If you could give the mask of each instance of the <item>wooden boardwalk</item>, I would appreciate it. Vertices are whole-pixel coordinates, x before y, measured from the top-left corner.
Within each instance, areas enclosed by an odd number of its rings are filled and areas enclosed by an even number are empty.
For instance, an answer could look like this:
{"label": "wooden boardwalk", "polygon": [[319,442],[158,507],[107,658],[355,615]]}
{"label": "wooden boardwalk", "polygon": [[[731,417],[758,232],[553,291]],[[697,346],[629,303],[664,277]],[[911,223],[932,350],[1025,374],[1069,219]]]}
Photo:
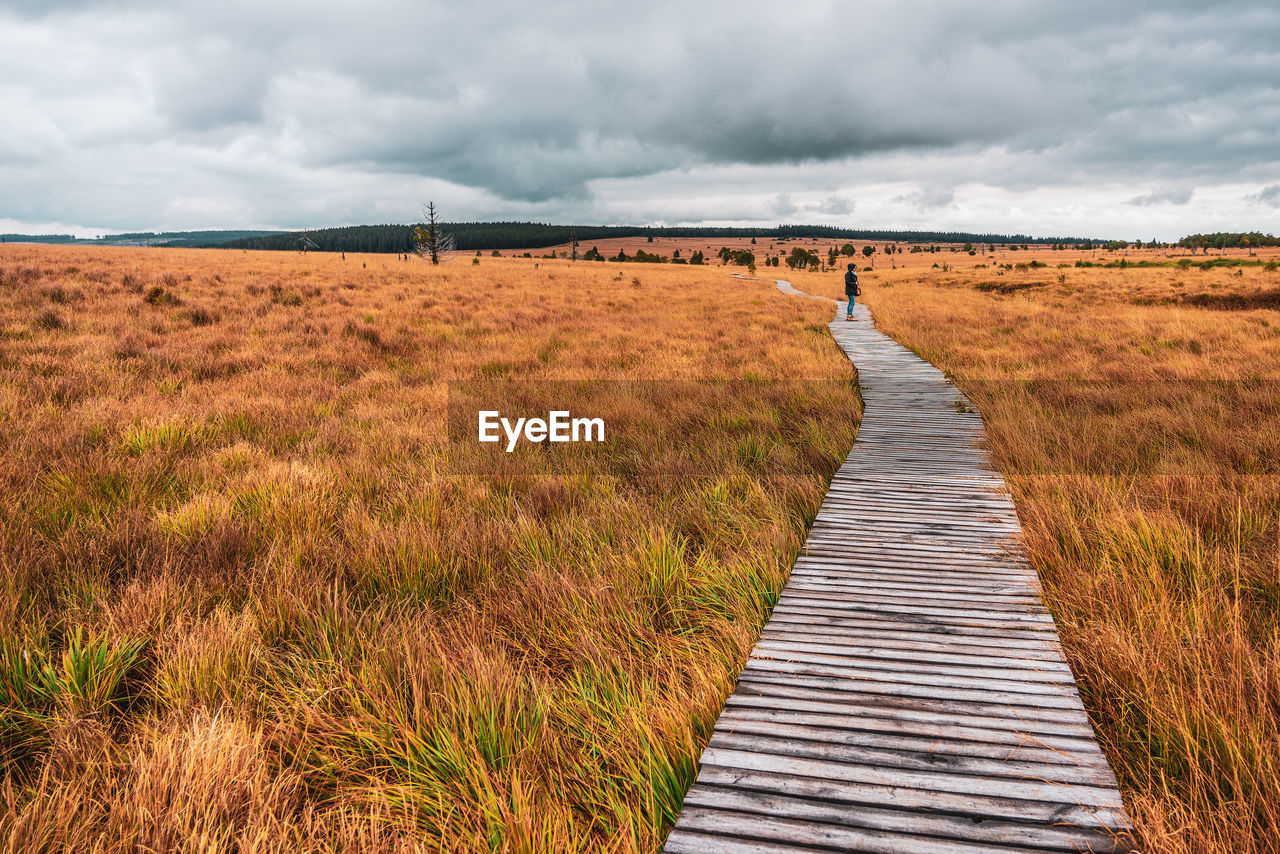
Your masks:
{"label": "wooden boardwalk", "polygon": [[873,852],[1128,851],[1126,817],[1113,774],[1097,744],[1020,540],[1020,523],[1003,481],[981,447],[983,420],[937,369],[875,329],[866,307],[858,306],[857,322],[833,321],[831,333],[857,368],[866,410],[852,451],[833,479],[800,558],[714,729],[665,852],[869,851]]}

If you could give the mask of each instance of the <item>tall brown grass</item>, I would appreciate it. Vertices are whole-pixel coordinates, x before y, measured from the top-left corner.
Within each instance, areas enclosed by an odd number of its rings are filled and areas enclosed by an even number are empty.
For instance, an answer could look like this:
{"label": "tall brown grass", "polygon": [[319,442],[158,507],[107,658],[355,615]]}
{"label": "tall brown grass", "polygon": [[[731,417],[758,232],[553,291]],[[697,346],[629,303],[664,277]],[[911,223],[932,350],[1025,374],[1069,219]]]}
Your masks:
{"label": "tall brown grass", "polygon": [[[1034,562],[1101,741],[1112,762],[1147,852],[1264,852],[1280,850],[1280,315],[1265,308],[1280,286],[1274,267],[1076,269],[1077,252],[1002,253],[995,259],[944,254],[941,259],[906,257],[915,264],[865,275],[866,296],[882,328],[947,371],[978,405],[987,423],[993,457],[1012,485]],[[1177,263],[1158,251],[1110,257]],[[1036,258],[1050,267],[1003,268]]]}
{"label": "tall brown grass", "polygon": [[[435,268],[387,257],[7,246],[0,248],[0,710],[0,851],[450,851],[655,850],[672,821],[714,718],[783,581],[833,471],[851,442],[858,410],[851,369],[826,334],[827,308],[708,270],[482,258]],[[737,381],[648,385],[641,406],[623,382],[597,384],[602,407],[633,414],[657,450],[631,456],[527,454],[499,465],[445,440],[447,385],[460,380],[498,380],[515,385],[562,379]]]}

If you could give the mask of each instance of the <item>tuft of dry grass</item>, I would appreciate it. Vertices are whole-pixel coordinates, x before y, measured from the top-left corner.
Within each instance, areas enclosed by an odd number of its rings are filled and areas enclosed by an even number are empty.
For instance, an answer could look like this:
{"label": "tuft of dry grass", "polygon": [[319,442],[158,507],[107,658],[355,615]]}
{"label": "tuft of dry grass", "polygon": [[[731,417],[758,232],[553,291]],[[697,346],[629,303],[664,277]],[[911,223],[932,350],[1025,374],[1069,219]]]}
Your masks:
{"label": "tuft of dry grass", "polygon": [[[981,409],[992,453],[1014,492],[1030,552],[1100,739],[1116,771],[1145,850],[1152,852],[1275,852],[1280,833],[1280,317],[1266,307],[1280,282],[1273,263],[1202,267],[1205,259],[1152,251],[1107,257],[1043,251],[1003,253],[978,268],[947,253],[936,270],[929,256],[863,276],[867,299],[881,328],[949,372]],[[1169,265],[1143,268],[1076,267],[1075,263],[1123,259]],[[1016,266],[1034,259],[1050,267]]]}
{"label": "tuft of dry grass", "polygon": [[[655,850],[671,824],[713,721],[783,582],[831,475],[851,443],[858,407],[850,366],[823,331],[828,309],[710,269],[491,259],[434,268],[389,257],[0,246],[0,723],[0,851],[448,851]],[[631,441],[596,453],[529,453],[496,460],[446,440],[448,390],[462,383],[499,383],[518,394],[576,382]]]}

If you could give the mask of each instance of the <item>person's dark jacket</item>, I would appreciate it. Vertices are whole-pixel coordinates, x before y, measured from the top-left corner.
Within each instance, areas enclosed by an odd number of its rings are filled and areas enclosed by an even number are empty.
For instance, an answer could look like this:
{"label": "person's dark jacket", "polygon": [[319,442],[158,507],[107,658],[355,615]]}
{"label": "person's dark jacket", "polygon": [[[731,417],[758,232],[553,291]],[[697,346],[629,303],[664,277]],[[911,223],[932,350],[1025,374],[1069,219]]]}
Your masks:
{"label": "person's dark jacket", "polygon": [[856,271],[850,270],[845,273],[845,292],[847,296],[856,296],[860,291],[858,285],[858,277]]}

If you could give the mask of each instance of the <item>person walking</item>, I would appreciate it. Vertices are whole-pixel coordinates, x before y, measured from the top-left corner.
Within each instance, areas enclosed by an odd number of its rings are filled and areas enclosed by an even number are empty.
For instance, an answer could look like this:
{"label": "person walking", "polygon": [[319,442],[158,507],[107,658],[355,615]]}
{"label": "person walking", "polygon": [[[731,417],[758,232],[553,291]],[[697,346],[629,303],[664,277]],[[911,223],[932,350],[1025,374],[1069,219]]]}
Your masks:
{"label": "person walking", "polygon": [[845,275],[845,292],[848,299],[848,305],[846,317],[846,321],[852,321],[856,297],[861,293],[858,281],[858,277],[855,264],[849,262],[847,271]]}

